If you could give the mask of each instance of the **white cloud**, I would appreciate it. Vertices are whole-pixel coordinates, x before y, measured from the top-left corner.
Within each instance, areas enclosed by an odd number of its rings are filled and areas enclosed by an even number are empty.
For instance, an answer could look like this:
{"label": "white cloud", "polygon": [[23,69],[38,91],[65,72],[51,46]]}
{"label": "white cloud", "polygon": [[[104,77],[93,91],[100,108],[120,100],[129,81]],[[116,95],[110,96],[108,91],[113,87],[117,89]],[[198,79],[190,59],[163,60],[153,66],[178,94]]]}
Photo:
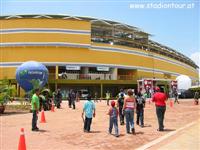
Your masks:
{"label": "white cloud", "polygon": [[[200,67],[200,52],[196,52],[192,54],[191,54],[190,58]],[[200,68],[199,70],[199,76],[200,74]]]}

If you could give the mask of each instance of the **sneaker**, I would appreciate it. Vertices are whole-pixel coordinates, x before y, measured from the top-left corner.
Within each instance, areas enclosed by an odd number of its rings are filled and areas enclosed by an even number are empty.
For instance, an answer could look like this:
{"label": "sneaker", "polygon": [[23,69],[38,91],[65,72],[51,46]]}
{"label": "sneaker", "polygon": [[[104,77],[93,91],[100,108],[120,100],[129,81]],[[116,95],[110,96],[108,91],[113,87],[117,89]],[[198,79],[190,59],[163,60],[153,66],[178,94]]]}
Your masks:
{"label": "sneaker", "polygon": [[132,128],[132,134],[135,134],[135,130],[136,129]]}
{"label": "sneaker", "polygon": [[145,125],[141,125],[141,128],[145,127],[143,126]]}
{"label": "sneaker", "polygon": [[115,135],[115,137],[119,137],[119,135]]}
{"label": "sneaker", "polygon": [[35,128],[36,129],[32,129],[32,131],[39,131],[39,129]]}
{"label": "sneaker", "polygon": [[164,129],[157,129],[157,131],[161,131],[160,132],[164,131]]}

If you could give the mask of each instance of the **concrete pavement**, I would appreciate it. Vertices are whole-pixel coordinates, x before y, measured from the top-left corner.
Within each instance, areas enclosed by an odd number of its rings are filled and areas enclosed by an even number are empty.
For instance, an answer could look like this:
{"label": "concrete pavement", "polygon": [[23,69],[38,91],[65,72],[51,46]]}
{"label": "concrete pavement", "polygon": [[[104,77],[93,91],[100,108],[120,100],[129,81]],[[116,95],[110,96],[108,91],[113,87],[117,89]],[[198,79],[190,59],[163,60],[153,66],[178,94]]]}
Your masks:
{"label": "concrete pavement", "polygon": [[200,118],[196,123],[188,128],[184,129],[180,134],[178,132],[176,136],[176,137],[169,142],[165,144],[159,148],[157,149],[160,150],[200,150]]}

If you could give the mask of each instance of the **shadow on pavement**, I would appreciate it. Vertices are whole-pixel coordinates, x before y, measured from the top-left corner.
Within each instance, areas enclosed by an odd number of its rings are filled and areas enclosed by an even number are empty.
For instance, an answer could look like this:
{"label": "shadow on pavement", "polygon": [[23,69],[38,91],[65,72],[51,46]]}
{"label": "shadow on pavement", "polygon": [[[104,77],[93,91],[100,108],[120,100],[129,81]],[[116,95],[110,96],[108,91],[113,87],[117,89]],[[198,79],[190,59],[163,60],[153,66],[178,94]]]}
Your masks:
{"label": "shadow on pavement", "polygon": [[101,133],[101,131],[91,131],[88,133]]}
{"label": "shadow on pavement", "polygon": [[135,135],[140,134],[144,134],[144,132],[138,131],[140,132],[135,132]]}
{"label": "shadow on pavement", "polygon": [[125,136],[125,134],[121,134],[118,136],[122,137],[120,136]]}
{"label": "shadow on pavement", "polygon": [[[119,137],[125,136],[125,134],[119,134],[118,138]],[[116,135],[112,133],[109,135],[115,136],[116,136]]]}
{"label": "shadow on pavement", "polygon": [[7,116],[14,115],[27,114],[31,112],[26,111],[28,112],[5,112],[2,114],[0,114],[0,116]]}
{"label": "shadow on pavement", "polygon": [[37,132],[42,132],[42,133],[46,132],[50,132],[47,130],[41,129]]}
{"label": "shadow on pavement", "polygon": [[149,124],[145,124],[144,127],[144,128],[147,127],[153,127]]}
{"label": "shadow on pavement", "polygon": [[175,129],[164,129],[163,133],[164,132],[168,132],[175,131]]}

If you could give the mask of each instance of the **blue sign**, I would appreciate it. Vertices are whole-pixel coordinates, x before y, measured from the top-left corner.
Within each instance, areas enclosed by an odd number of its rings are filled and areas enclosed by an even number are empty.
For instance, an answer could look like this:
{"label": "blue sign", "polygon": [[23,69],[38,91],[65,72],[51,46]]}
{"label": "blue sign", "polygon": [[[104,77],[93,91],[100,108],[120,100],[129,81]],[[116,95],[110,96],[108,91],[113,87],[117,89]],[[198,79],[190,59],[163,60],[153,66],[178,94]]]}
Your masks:
{"label": "blue sign", "polygon": [[20,86],[27,92],[33,89],[40,88],[44,87],[48,80],[48,69],[42,64],[38,62],[32,61],[28,61],[19,66],[16,71],[16,79]]}

